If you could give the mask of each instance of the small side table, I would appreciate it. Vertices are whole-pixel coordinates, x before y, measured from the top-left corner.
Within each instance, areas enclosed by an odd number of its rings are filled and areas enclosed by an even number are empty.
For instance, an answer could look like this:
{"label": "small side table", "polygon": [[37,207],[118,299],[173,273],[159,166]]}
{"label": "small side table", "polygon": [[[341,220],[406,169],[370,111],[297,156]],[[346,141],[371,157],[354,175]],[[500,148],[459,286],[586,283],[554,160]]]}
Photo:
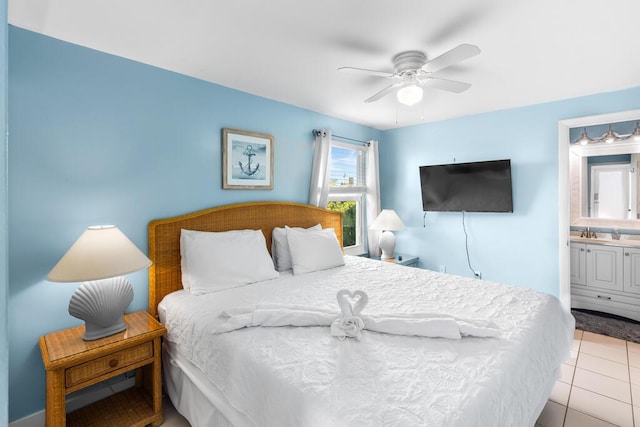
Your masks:
{"label": "small side table", "polygon": [[[123,316],[128,329],[117,334],[93,341],[84,341],[82,337],[85,329],[84,325],[40,336],[39,343],[46,372],[46,427],[81,426],[134,426],[159,425],[163,422],[161,384],[161,336],[166,333],[166,328],[145,311],[139,311]],[[136,370],[136,386],[67,414],[65,406],[65,395],[132,370]]]}
{"label": "small side table", "polygon": [[[405,266],[414,267],[418,267],[419,257],[412,255],[406,254],[394,253],[395,257],[391,259],[386,259],[381,261],[393,263]],[[380,256],[375,257],[371,257],[370,259],[381,260]]]}

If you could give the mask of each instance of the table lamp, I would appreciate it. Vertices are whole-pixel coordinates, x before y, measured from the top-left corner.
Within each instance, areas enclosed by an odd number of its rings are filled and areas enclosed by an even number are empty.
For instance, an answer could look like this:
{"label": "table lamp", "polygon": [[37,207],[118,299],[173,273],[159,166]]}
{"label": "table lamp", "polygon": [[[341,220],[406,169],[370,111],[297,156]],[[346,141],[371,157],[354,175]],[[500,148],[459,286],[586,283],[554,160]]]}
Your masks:
{"label": "table lamp", "polygon": [[90,226],[77,240],[49,273],[47,279],[53,282],[76,282],[85,281],[72,296],[68,309],[70,315],[85,321],[85,329],[84,340],[94,340],[126,330],[123,314],[133,299],[133,289],[129,281],[122,276],[145,268],[151,265],[151,261],[114,225]]}
{"label": "table lamp", "polygon": [[379,240],[379,246],[382,252],[381,259],[394,259],[395,237],[392,231],[399,231],[403,229],[404,225],[393,209],[383,209],[369,228],[373,230],[382,230]]}

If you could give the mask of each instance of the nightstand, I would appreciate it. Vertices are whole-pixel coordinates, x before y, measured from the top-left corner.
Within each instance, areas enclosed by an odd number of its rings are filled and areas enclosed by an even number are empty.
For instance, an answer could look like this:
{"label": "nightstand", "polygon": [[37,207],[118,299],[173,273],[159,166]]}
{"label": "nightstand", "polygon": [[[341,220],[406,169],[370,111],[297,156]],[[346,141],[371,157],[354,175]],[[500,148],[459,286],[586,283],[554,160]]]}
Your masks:
{"label": "nightstand", "polygon": [[[405,254],[395,253],[395,258],[391,259],[382,260],[382,261],[387,262],[413,267],[418,267],[419,257],[411,255]],[[376,257],[371,257],[371,259],[380,260],[380,255]]]}
{"label": "nightstand", "polygon": [[[166,328],[145,311],[139,311],[123,316],[128,329],[114,335],[93,341],[84,341],[82,337],[85,329],[84,325],[40,336],[39,343],[46,372],[46,427],[78,426],[144,426],[150,424],[157,426],[163,422],[161,387],[161,336],[166,333]],[[66,414],[65,395],[135,369],[136,371],[136,383],[133,387],[70,413]]]}

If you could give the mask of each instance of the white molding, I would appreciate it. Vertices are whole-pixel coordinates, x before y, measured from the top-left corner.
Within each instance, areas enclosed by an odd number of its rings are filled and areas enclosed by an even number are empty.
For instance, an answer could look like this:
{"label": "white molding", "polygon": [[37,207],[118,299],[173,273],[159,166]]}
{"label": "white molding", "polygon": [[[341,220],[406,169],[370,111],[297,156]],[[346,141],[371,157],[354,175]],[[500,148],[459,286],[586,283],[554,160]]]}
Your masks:
{"label": "white molding", "polygon": [[605,155],[610,155],[629,154],[640,153],[640,143],[636,141],[632,140],[630,141],[614,142],[610,144],[603,143],[583,145],[572,145],[570,149],[575,153],[581,157],[585,157]]}
{"label": "white molding", "polygon": [[[590,126],[629,121],[640,120],[640,109],[635,110],[631,110],[620,112],[589,116],[563,120],[559,122],[568,128],[586,127]],[[567,139],[563,144],[569,140]]]}
{"label": "white molding", "polygon": [[569,263],[570,259],[569,247],[570,215],[569,209],[570,205],[569,193],[569,127],[562,120],[558,124],[558,192],[559,214],[558,218],[559,254],[559,300],[568,311],[571,305],[570,296],[570,267]]}

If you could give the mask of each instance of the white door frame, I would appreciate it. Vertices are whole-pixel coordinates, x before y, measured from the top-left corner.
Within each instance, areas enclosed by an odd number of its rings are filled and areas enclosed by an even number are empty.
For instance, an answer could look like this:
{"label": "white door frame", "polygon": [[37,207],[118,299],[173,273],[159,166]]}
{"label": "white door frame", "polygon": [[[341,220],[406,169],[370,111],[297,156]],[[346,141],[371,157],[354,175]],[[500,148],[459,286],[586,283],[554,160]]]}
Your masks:
{"label": "white door frame", "polygon": [[570,129],[574,128],[628,121],[640,120],[640,109],[620,112],[562,120],[558,122],[558,191],[559,213],[558,229],[559,265],[559,298],[564,307],[569,309],[571,305],[570,296],[570,253],[569,249],[570,237],[570,207],[569,184],[569,165]]}

